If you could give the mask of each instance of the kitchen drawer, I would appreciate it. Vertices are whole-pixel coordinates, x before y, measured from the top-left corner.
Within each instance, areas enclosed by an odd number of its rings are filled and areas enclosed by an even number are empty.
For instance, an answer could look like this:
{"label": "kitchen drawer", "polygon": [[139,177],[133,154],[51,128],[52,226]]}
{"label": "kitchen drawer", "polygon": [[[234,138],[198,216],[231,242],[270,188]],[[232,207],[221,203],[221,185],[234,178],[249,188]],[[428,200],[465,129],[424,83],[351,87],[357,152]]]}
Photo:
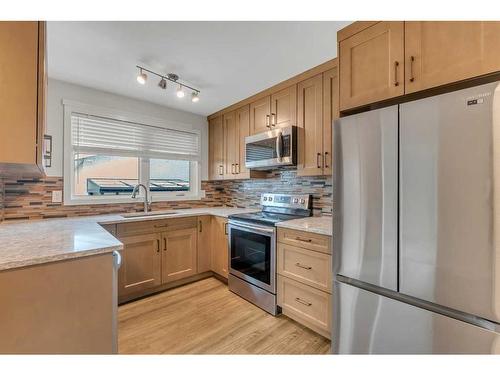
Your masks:
{"label": "kitchen drawer", "polygon": [[330,293],[332,288],[332,259],[331,255],[305,249],[282,243],[278,243],[278,273],[282,275]]}
{"label": "kitchen drawer", "polygon": [[278,230],[278,242],[279,242],[307,249],[324,253],[331,254],[331,237],[329,236],[307,232],[288,229],[280,228]]}
{"label": "kitchen drawer", "polygon": [[127,235],[145,234],[150,233],[160,232],[168,230],[188,229],[190,228],[197,227],[197,216],[191,217],[175,218],[155,220],[149,220],[117,224],[117,232],[118,236]]}
{"label": "kitchen drawer", "polygon": [[159,223],[157,224],[164,225],[167,229],[168,230],[179,230],[184,229],[197,228],[198,226],[198,217],[194,216],[190,217],[176,218],[174,218],[163,220]]}
{"label": "kitchen drawer", "polygon": [[331,294],[319,290],[278,274],[278,304],[282,309],[282,313],[296,321],[328,338],[331,338]]}
{"label": "kitchen drawer", "polygon": [[146,221],[141,221],[125,223],[120,223],[116,225],[116,232],[118,236],[125,236],[142,234],[155,233],[155,228],[153,224],[155,221],[148,220]]}

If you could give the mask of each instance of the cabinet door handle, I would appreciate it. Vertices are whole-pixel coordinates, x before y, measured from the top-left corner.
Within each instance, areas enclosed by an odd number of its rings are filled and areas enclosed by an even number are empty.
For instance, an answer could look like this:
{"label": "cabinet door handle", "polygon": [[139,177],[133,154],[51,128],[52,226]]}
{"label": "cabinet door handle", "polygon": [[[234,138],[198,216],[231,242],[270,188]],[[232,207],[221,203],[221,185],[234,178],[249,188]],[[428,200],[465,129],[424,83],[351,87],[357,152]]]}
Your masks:
{"label": "cabinet door handle", "polygon": [[223,175],[223,165],[219,165],[219,175]]}
{"label": "cabinet door handle", "polygon": [[157,239],[157,253],[161,252],[160,251],[160,241],[161,240]]}
{"label": "cabinet door handle", "polygon": [[413,64],[415,60],[415,57],[414,56],[410,56],[410,77],[409,81],[412,82],[414,82],[415,78],[414,79],[413,68]]}
{"label": "cabinet door handle", "polygon": [[312,239],[306,239],[299,237],[295,237],[295,241],[296,240],[303,242],[308,242],[308,243],[312,242]]}
{"label": "cabinet door handle", "polygon": [[327,161],[328,161],[328,157],[329,153],[327,152],[325,152],[324,154],[324,158],[323,165],[324,163],[324,168],[329,168]]}
{"label": "cabinet door handle", "polygon": [[227,227],[228,223],[226,223],[228,222],[224,223],[224,234],[227,235],[228,235],[228,229]]}
{"label": "cabinet door handle", "polygon": [[311,270],[313,268],[310,266],[305,266],[297,262],[296,265],[296,266],[307,270]]}
{"label": "cabinet door handle", "polygon": [[273,113],[270,115],[272,116],[271,120],[271,124],[272,126],[276,126],[276,115],[277,114]]}
{"label": "cabinet door handle", "polygon": [[199,220],[199,231],[201,234],[203,230],[202,227],[202,222],[203,221]]}
{"label": "cabinet door handle", "polygon": [[311,303],[306,301],[301,299],[302,298],[297,297],[296,296],[295,301],[307,306],[311,306],[313,304]]}
{"label": "cabinet door handle", "polygon": [[394,66],[394,75],[395,73],[394,82],[394,86],[399,86],[398,76],[398,72],[399,62],[397,61],[395,61]]}
{"label": "cabinet door handle", "polygon": [[320,161],[321,153],[317,153],[317,168],[321,168],[321,163]]}
{"label": "cabinet door handle", "polygon": [[164,251],[168,250],[167,249],[166,237],[163,237],[164,247]]}
{"label": "cabinet door handle", "polygon": [[271,128],[270,121],[270,116],[268,115],[266,115],[266,127]]}
{"label": "cabinet door handle", "polygon": [[240,172],[240,167],[238,163],[236,163],[235,166],[235,174],[239,174]]}

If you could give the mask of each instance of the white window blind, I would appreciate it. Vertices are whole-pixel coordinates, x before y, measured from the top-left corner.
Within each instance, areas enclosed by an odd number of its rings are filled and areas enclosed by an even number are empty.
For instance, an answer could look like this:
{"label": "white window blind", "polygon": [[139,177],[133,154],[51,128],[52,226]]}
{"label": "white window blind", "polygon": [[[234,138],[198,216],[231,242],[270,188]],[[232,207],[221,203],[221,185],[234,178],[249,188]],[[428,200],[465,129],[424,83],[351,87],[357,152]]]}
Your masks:
{"label": "white window blind", "polygon": [[201,158],[199,133],[158,127],[77,113],[71,113],[71,130],[72,144],[74,151],[79,152],[100,153],[116,155],[144,157],[163,159],[172,159],[197,161]]}

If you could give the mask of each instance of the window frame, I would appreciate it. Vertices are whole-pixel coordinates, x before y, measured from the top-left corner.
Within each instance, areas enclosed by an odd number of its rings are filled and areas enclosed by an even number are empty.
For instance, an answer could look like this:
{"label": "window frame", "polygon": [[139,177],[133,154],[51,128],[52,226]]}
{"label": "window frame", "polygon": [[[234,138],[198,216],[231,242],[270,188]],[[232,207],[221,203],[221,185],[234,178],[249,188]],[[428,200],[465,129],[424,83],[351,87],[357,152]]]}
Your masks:
{"label": "window frame", "polygon": [[[74,195],[73,191],[75,174],[74,165],[74,153],[71,136],[71,113],[82,113],[95,116],[105,117],[120,121],[124,121],[159,127],[192,132],[198,135],[199,147],[201,151],[201,131],[188,124],[146,116],[144,115],[91,105],[63,99],[62,103],[64,108],[63,127],[63,189],[64,205],[84,205],[143,202],[144,196],[143,188],[135,199],[125,195],[82,196]],[[201,155],[199,160],[190,162],[190,190],[186,192],[150,192],[152,202],[190,200],[199,200],[204,197],[204,193],[201,189]],[[138,164],[138,175],[139,183],[149,186],[149,157],[139,157]],[[100,155],[108,155],[127,156],[116,152],[96,153]]]}

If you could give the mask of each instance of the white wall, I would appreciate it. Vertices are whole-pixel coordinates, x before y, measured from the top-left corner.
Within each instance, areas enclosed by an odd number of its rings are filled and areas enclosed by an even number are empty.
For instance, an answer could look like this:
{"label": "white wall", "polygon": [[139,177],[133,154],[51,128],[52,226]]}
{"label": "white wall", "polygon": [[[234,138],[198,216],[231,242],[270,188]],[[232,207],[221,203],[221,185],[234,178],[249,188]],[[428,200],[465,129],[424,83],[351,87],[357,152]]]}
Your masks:
{"label": "white wall", "polygon": [[52,167],[46,169],[49,176],[63,176],[63,125],[64,111],[62,101],[64,99],[76,101],[87,104],[119,110],[144,115],[151,117],[179,122],[189,124],[202,131],[202,181],[208,178],[208,128],[206,117],[173,109],[155,104],[110,93],[53,79],[48,79],[47,125],[46,134],[52,135],[53,139],[53,154]]}

